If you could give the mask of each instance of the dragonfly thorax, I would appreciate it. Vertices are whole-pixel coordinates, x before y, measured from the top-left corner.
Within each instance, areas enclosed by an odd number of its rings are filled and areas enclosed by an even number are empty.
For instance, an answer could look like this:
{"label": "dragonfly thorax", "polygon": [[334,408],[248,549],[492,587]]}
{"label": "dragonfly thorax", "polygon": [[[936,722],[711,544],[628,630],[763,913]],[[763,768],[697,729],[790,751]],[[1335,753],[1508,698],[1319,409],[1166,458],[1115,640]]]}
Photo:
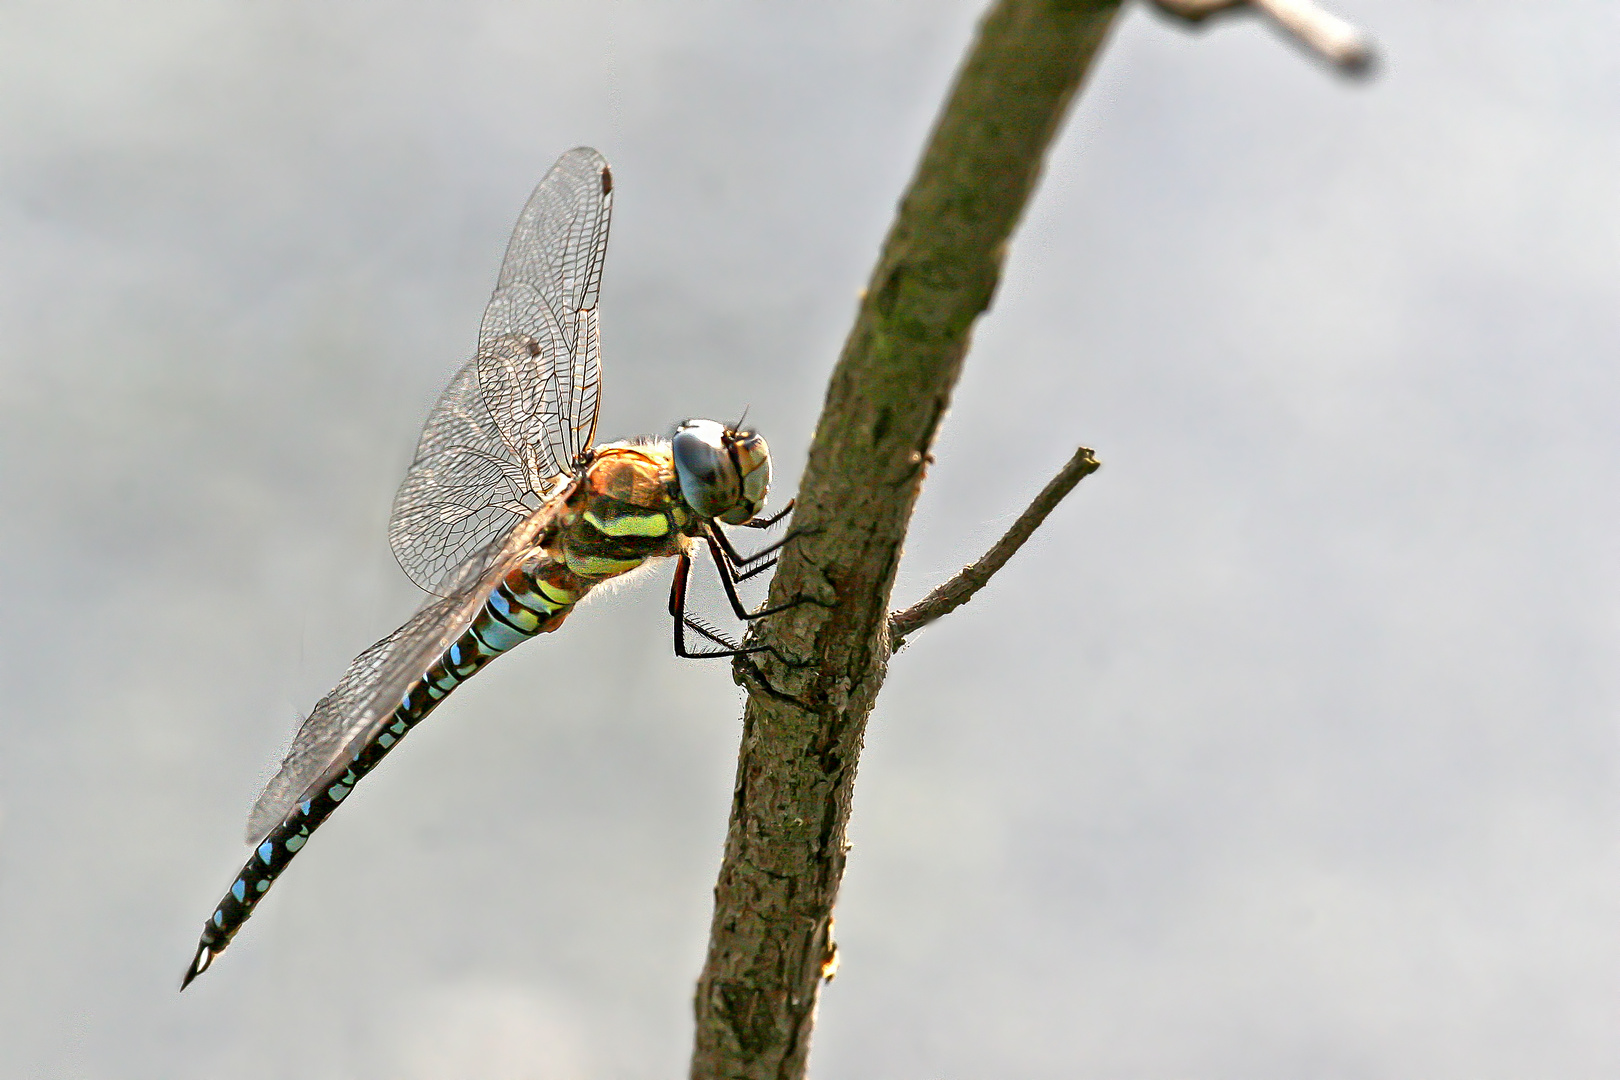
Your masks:
{"label": "dragonfly thorax", "polygon": [[770,478],[770,457],[765,439],[754,431],[735,430],[712,420],[696,419],[684,421],[677,429],[670,443],[682,497],[699,516],[737,526],[757,516],[765,504]]}

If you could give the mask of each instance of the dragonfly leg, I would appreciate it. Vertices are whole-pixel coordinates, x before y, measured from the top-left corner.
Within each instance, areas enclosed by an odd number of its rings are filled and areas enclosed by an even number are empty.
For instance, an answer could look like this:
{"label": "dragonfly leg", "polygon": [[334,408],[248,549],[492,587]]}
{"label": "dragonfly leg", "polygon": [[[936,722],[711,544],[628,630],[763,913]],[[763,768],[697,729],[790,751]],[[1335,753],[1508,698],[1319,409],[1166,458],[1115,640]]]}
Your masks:
{"label": "dragonfly leg", "polygon": [[735,580],[740,583],[772,569],[777,565],[777,560],[773,558],[761,564],[736,574]]}
{"label": "dragonfly leg", "polygon": [[727,557],[729,553],[724,546],[723,535],[718,528],[711,525],[705,529],[706,538],[725,592],[733,610],[739,619],[750,621],[783,611],[804,602],[804,598],[798,598],[781,605],[749,613],[736,593],[736,582],[770,567],[768,565],[754,568],[739,574],[736,565]]}
{"label": "dragonfly leg", "polygon": [[752,646],[746,647],[694,617],[689,616],[684,619],[685,627],[705,638],[722,646],[721,650],[702,652],[690,652],[686,658],[707,658],[740,656],[768,650],[768,646]]}
{"label": "dragonfly leg", "polygon": [[[673,620],[674,649],[676,656],[683,658],[721,658],[743,655],[766,650],[767,646],[744,647],[687,615],[685,610],[687,587],[691,564],[690,555],[682,554],[678,559],[669,601],[669,612]],[[718,650],[699,651],[688,647],[685,635],[687,628],[723,647]]]}
{"label": "dragonfly leg", "polygon": [[755,562],[781,550],[790,541],[816,532],[814,528],[797,528],[787,529],[787,534],[773,544],[769,544],[750,555],[744,555],[731,546],[731,538],[718,526],[713,526],[713,532],[734,568],[747,567],[748,563]]}
{"label": "dragonfly leg", "polygon": [[740,527],[763,529],[771,527],[791,513],[795,505],[796,500],[790,499],[786,505],[775,514],[768,517],[757,517],[743,523]]}

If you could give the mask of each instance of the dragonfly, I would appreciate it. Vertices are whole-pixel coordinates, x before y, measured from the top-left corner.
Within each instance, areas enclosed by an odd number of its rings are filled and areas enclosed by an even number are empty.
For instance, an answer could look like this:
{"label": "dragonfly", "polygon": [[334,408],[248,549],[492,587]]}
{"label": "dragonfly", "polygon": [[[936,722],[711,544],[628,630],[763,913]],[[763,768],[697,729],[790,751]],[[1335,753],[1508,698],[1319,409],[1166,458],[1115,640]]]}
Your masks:
{"label": "dragonfly", "polygon": [[772,469],[766,441],[751,429],[704,419],[682,421],[668,440],[644,438],[594,445],[601,377],[597,307],[613,197],[611,168],[599,152],[582,146],[563,155],[534,189],[510,238],[493,295],[483,315],[476,354],[459,369],[426,420],[414,459],[396,497],[389,527],[390,544],[401,567],[430,596],[406,624],[360,653],[302,723],[284,760],[251,811],[246,836],[254,850],[207,921],[180,989],[184,990],[225,949],[299,850],[360,781],[451,692],[494,659],[529,638],[555,631],[591,589],[660,558],[677,559],[669,601],[676,655],[688,658],[728,657],[755,652],[687,611],[687,592],[694,551],[708,549],[732,610],[745,624],[793,605],[747,611],[736,584],[771,568],[788,536],[745,557],[721,527],[770,528],[793,509],[762,517]]}

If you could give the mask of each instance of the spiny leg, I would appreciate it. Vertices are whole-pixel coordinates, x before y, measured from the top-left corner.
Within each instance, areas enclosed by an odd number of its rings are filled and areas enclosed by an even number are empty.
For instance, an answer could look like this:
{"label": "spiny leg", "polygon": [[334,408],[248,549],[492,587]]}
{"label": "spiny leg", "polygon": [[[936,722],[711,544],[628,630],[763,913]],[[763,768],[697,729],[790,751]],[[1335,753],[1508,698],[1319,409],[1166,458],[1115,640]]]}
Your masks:
{"label": "spiny leg", "polygon": [[685,626],[705,638],[722,646],[727,652],[700,654],[704,656],[743,655],[764,650],[766,646],[760,646],[745,648],[733,639],[693,616],[686,616]]}
{"label": "spiny leg", "polygon": [[[687,588],[691,565],[691,557],[684,553],[679,556],[670,593],[669,610],[673,623],[674,652],[678,657],[691,659],[732,657],[766,650],[768,646],[743,647],[687,615],[685,611]],[[725,648],[701,652],[687,648],[684,631],[689,628]],[[727,589],[734,597],[734,590]]]}
{"label": "spiny leg", "polygon": [[[745,557],[733,547],[723,529],[715,527],[715,532],[734,569],[739,569],[779,550],[795,537],[816,531],[808,528],[792,528],[780,539]],[[768,517],[757,517],[736,526],[746,528],[767,529],[778,523],[794,509],[795,501],[791,499],[784,508],[777,513]],[[736,580],[745,580],[747,575],[742,575]]]}
{"label": "spiny leg", "polygon": [[758,575],[774,569],[777,564],[777,559],[773,558],[745,571],[739,572],[735,575],[735,581],[740,582],[748,580]]}
{"label": "spiny leg", "polygon": [[747,556],[741,555],[732,545],[723,530],[716,526],[710,526],[710,530],[717,538],[733,569],[740,569],[778,551],[790,541],[798,536],[807,534],[810,530],[806,529],[791,529],[780,539]]}
{"label": "spiny leg", "polygon": [[[740,619],[749,620],[776,613],[803,602],[820,602],[808,597],[802,597],[779,606],[750,614],[742,610],[731,584],[748,580],[774,568],[778,560],[771,556],[793,539],[820,531],[814,527],[794,527],[778,540],[747,556],[741,555],[732,544],[725,530],[715,523],[708,522],[705,530],[711,552],[715,560],[734,610]],[[758,518],[742,523],[739,527],[767,528],[778,522],[794,508],[795,502],[791,500],[782,510],[767,518]],[[757,566],[748,565],[759,561]]]}
{"label": "spiny leg", "polygon": [[[737,617],[745,621],[750,621],[780,612],[803,602],[802,598],[793,600],[784,604],[750,613],[743,605],[736,591],[736,581],[746,579],[739,575],[725,548],[723,535],[717,527],[711,524],[706,526],[704,532],[726,595]],[[767,568],[763,565],[745,573],[750,576]]]}
{"label": "spiny leg", "polygon": [[768,517],[757,517],[743,523],[740,527],[763,529],[771,527],[791,513],[794,508],[796,500],[790,499],[786,505],[775,514]]}

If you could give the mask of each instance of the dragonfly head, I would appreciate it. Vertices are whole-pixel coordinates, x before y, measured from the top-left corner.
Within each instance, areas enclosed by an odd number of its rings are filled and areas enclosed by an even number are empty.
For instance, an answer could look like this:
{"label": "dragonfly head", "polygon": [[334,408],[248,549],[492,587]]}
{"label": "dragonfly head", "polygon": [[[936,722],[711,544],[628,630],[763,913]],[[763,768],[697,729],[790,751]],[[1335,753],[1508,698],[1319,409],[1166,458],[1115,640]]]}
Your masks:
{"label": "dragonfly head", "polygon": [[712,420],[686,420],[678,427],[671,441],[672,454],[683,498],[700,516],[731,524],[741,524],[756,516],[764,506],[770,477],[770,461],[768,447],[763,437],[750,430],[735,430]]}

